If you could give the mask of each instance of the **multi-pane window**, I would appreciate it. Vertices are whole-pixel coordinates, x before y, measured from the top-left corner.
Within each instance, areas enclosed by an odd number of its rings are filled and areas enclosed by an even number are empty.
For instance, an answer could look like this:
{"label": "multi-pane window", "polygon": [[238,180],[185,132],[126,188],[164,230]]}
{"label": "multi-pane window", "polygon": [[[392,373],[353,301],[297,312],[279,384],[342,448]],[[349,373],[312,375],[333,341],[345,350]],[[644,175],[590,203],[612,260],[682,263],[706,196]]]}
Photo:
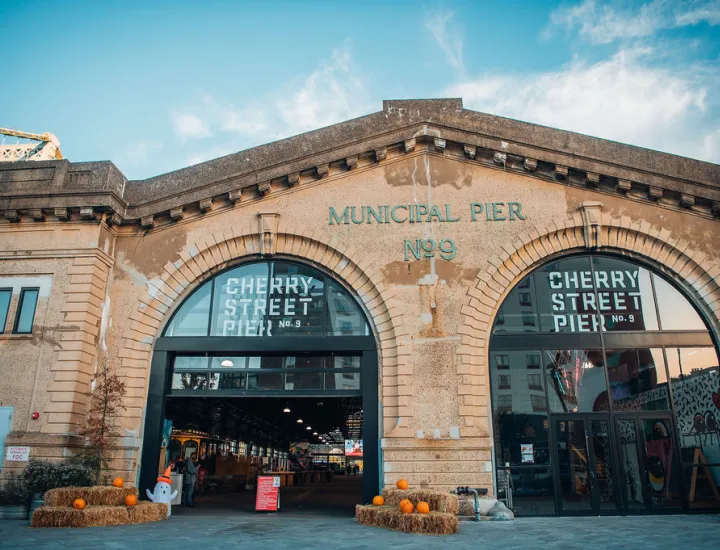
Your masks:
{"label": "multi-pane window", "polygon": [[530,400],[533,411],[543,411],[547,409],[546,401],[545,397],[540,395],[531,395]]}
{"label": "multi-pane window", "polygon": [[541,374],[528,374],[527,377],[528,385],[529,389],[534,390],[542,390],[541,379]]}
{"label": "multi-pane window", "polygon": [[495,359],[497,368],[500,369],[509,369],[510,366],[509,355],[495,355]]}
{"label": "multi-pane window", "polygon": [[499,375],[498,378],[498,385],[499,389],[511,389],[511,377],[508,375]]}
{"label": "multi-pane window", "polygon": [[512,395],[499,395],[496,399],[496,406],[498,412],[508,412],[512,411]]}
{"label": "multi-pane window", "polygon": [[527,292],[522,292],[520,293],[519,294],[519,301],[521,306],[532,306],[531,293]]}
{"label": "multi-pane window", "polygon": [[540,369],[540,354],[526,354],[526,365],[528,369]]}

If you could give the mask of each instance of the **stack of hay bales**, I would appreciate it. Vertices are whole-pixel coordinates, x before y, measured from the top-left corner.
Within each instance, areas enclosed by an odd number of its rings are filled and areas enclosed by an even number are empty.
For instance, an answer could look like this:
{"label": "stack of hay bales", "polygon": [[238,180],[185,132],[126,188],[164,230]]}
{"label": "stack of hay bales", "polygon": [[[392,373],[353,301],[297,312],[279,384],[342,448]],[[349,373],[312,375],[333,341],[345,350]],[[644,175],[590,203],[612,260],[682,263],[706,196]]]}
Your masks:
{"label": "stack of hay bales", "polygon": [[[167,505],[162,503],[140,502],[133,506],[125,506],[125,497],[129,495],[137,496],[137,489],[133,487],[125,488],[98,486],[96,487],[71,487],[48,490],[45,494],[44,504],[33,513],[31,520],[31,527],[82,527],[116,525],[159,521],[167,518]],[[78,498],[86,500],[86,507],[82,510],[73,508],[73,502]]]}
{"label": "stack of hay bales", "polygon": [[[456,533],[459,525],[457,515],[459,507],[457,496],[439,491],[427,490],[417,490],[385,489],[381,492],[385,502],[383,506],[367,505],[356,505],[356,519],[358,523],[407,532],[440,535],[446,535]],[[428,502],[431,511],[427,514],[413,513],[403,513],[400,509],[400,502],[404,499],[408,499],[416,509],[418,502]]]}

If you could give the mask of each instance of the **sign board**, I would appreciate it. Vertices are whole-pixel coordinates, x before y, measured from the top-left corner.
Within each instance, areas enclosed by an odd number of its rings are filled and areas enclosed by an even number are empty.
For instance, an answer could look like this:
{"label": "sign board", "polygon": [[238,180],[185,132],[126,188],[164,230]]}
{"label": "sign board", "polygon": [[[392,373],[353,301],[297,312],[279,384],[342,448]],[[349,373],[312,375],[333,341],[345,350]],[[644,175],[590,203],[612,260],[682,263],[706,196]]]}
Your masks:
{"label": "sign board", "polygon": [[345,440],[345,455],[353,457],[363,457],[363,440]]}
{"label": "sign board", "polygon": [[6,460],[12,462],[24,462],[29,461],[30,447],[7,447]]}
{"label": "sign board", "polygon": [[533,444],[521,444],[521,462],[524,464],[530,463],[534,463],[534,448]]}
{"label": "sign board", "polygon": [[280,507],[280,500],[279,496],[280,480],[280,476],[258,476],[257,481],[256,504],[256,511],[273,512],[279,511]]}

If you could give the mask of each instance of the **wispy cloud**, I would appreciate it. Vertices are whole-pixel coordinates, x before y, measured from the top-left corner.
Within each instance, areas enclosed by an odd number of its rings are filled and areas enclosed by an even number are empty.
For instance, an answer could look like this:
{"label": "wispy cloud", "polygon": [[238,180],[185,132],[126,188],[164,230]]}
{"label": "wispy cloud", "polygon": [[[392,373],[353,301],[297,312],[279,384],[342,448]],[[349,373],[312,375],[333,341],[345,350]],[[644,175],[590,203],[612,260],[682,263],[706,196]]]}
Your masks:
{"label": "wispy cloud", "polygon": [[[306,76],[292,79],[273,93],[266,95],[261,101],[238,108],[233,104],[207,93],[194,105],[178,111],[184,113],[196,113],[176,124],[178,112],[170,113],[176,135],[188,137],[204,137],[212,135],[216,138],[203,150],[194,149],[186,159],[188,164],[194,164],[265,142],[280,139],[356,117],[373,110],[377,105],[369,102],[368,92],[365,80],[361,77],[362,71],[358,70],[348,48],[335,49],[328,59],[320,63],[316,69]],[[224,140],[221,145],[216,140]]]}
{"label": "wispy cloud", "polygon": [[161,142],[154,140],[148,141],[139,141],[132,145],[123,155],[128,164],[133,167],[143,167],[148,165],[154,152],[163,148],[163,144]]}
{"label": "wispy cloud", "polygon": [[569,33],[576,32],[582,38],[594,44],[608,44],[621,40],[633,39],[650,36],[662,30],[699,24],[704,22],[713,25],[720,24],[720,0],[692,0],[680,2],[665,0],[655,0],[639,5],[631,6],[594,0],[586,0],[581,3],[569,6],[562,6],[551,13],[549,23],[542,34],[546,38],[552,36],[557,30],[562,29]]}
{"label": "wispy cloud", "polygon": [[462,36],[459,29],[451,25],[454,17],[454,13],[450,11],[438,11],[425,17],[425,26],[431,33],[440,46],[444,53],[450,66],[459,73],[462,78],[465,74],[465,70],[463,58],[463,43]]}
{"label": "wispy cloud", "polygon": [[609,139],[715,162],[720,161],[720,117],[717,111],[708,109],[708,100],[720,92],[720,73],[707,71],[697,66],[679,70],[656,66],[654,49],[639,49],[621,50],[610,58],[594,63],[576,61],[556,71],[522,75],[496,75],[462,81],[445,89],[446,95],[463,97],[467,107],[496,114]]}
{"label": "wispy cloud", "polygon": [[170,115],[171,121],[175,135],[183,141],[188,139],[197,138],[204,138],[212,135],[206,123],[196,114],[185,112],[172,112]]}

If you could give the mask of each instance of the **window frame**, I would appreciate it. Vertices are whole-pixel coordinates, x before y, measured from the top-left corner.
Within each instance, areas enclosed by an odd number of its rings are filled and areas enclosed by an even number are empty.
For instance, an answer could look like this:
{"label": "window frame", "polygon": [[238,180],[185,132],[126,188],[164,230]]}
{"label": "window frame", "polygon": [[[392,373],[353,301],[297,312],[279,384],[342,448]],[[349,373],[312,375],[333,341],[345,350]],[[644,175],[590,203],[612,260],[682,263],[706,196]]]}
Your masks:
{"label": "window frame", "polygon": [[6,332],[5,328],[7,325],[8,320],[10,316],[10,308],[12,303],[13,291],[13,287],[0,287],[0,293],[5,292],[9,292],[9,298],[7,308],[5,312],[5,318],[4,322],[0,327],[0,334],[5,334]]}
{"label": "window frame", "polygon": [[[34,327],[34,320],[36,316],[39,299],[39,287],[23,287],[20,292],[20,296],[18,300],[12,334],[32,334]],[[21,317],[26,293],[30,291],[37,291],[35,302],[33,307],[33,311],[29,331],[19,331],[18,327],[20,323],[20,317]]]}

